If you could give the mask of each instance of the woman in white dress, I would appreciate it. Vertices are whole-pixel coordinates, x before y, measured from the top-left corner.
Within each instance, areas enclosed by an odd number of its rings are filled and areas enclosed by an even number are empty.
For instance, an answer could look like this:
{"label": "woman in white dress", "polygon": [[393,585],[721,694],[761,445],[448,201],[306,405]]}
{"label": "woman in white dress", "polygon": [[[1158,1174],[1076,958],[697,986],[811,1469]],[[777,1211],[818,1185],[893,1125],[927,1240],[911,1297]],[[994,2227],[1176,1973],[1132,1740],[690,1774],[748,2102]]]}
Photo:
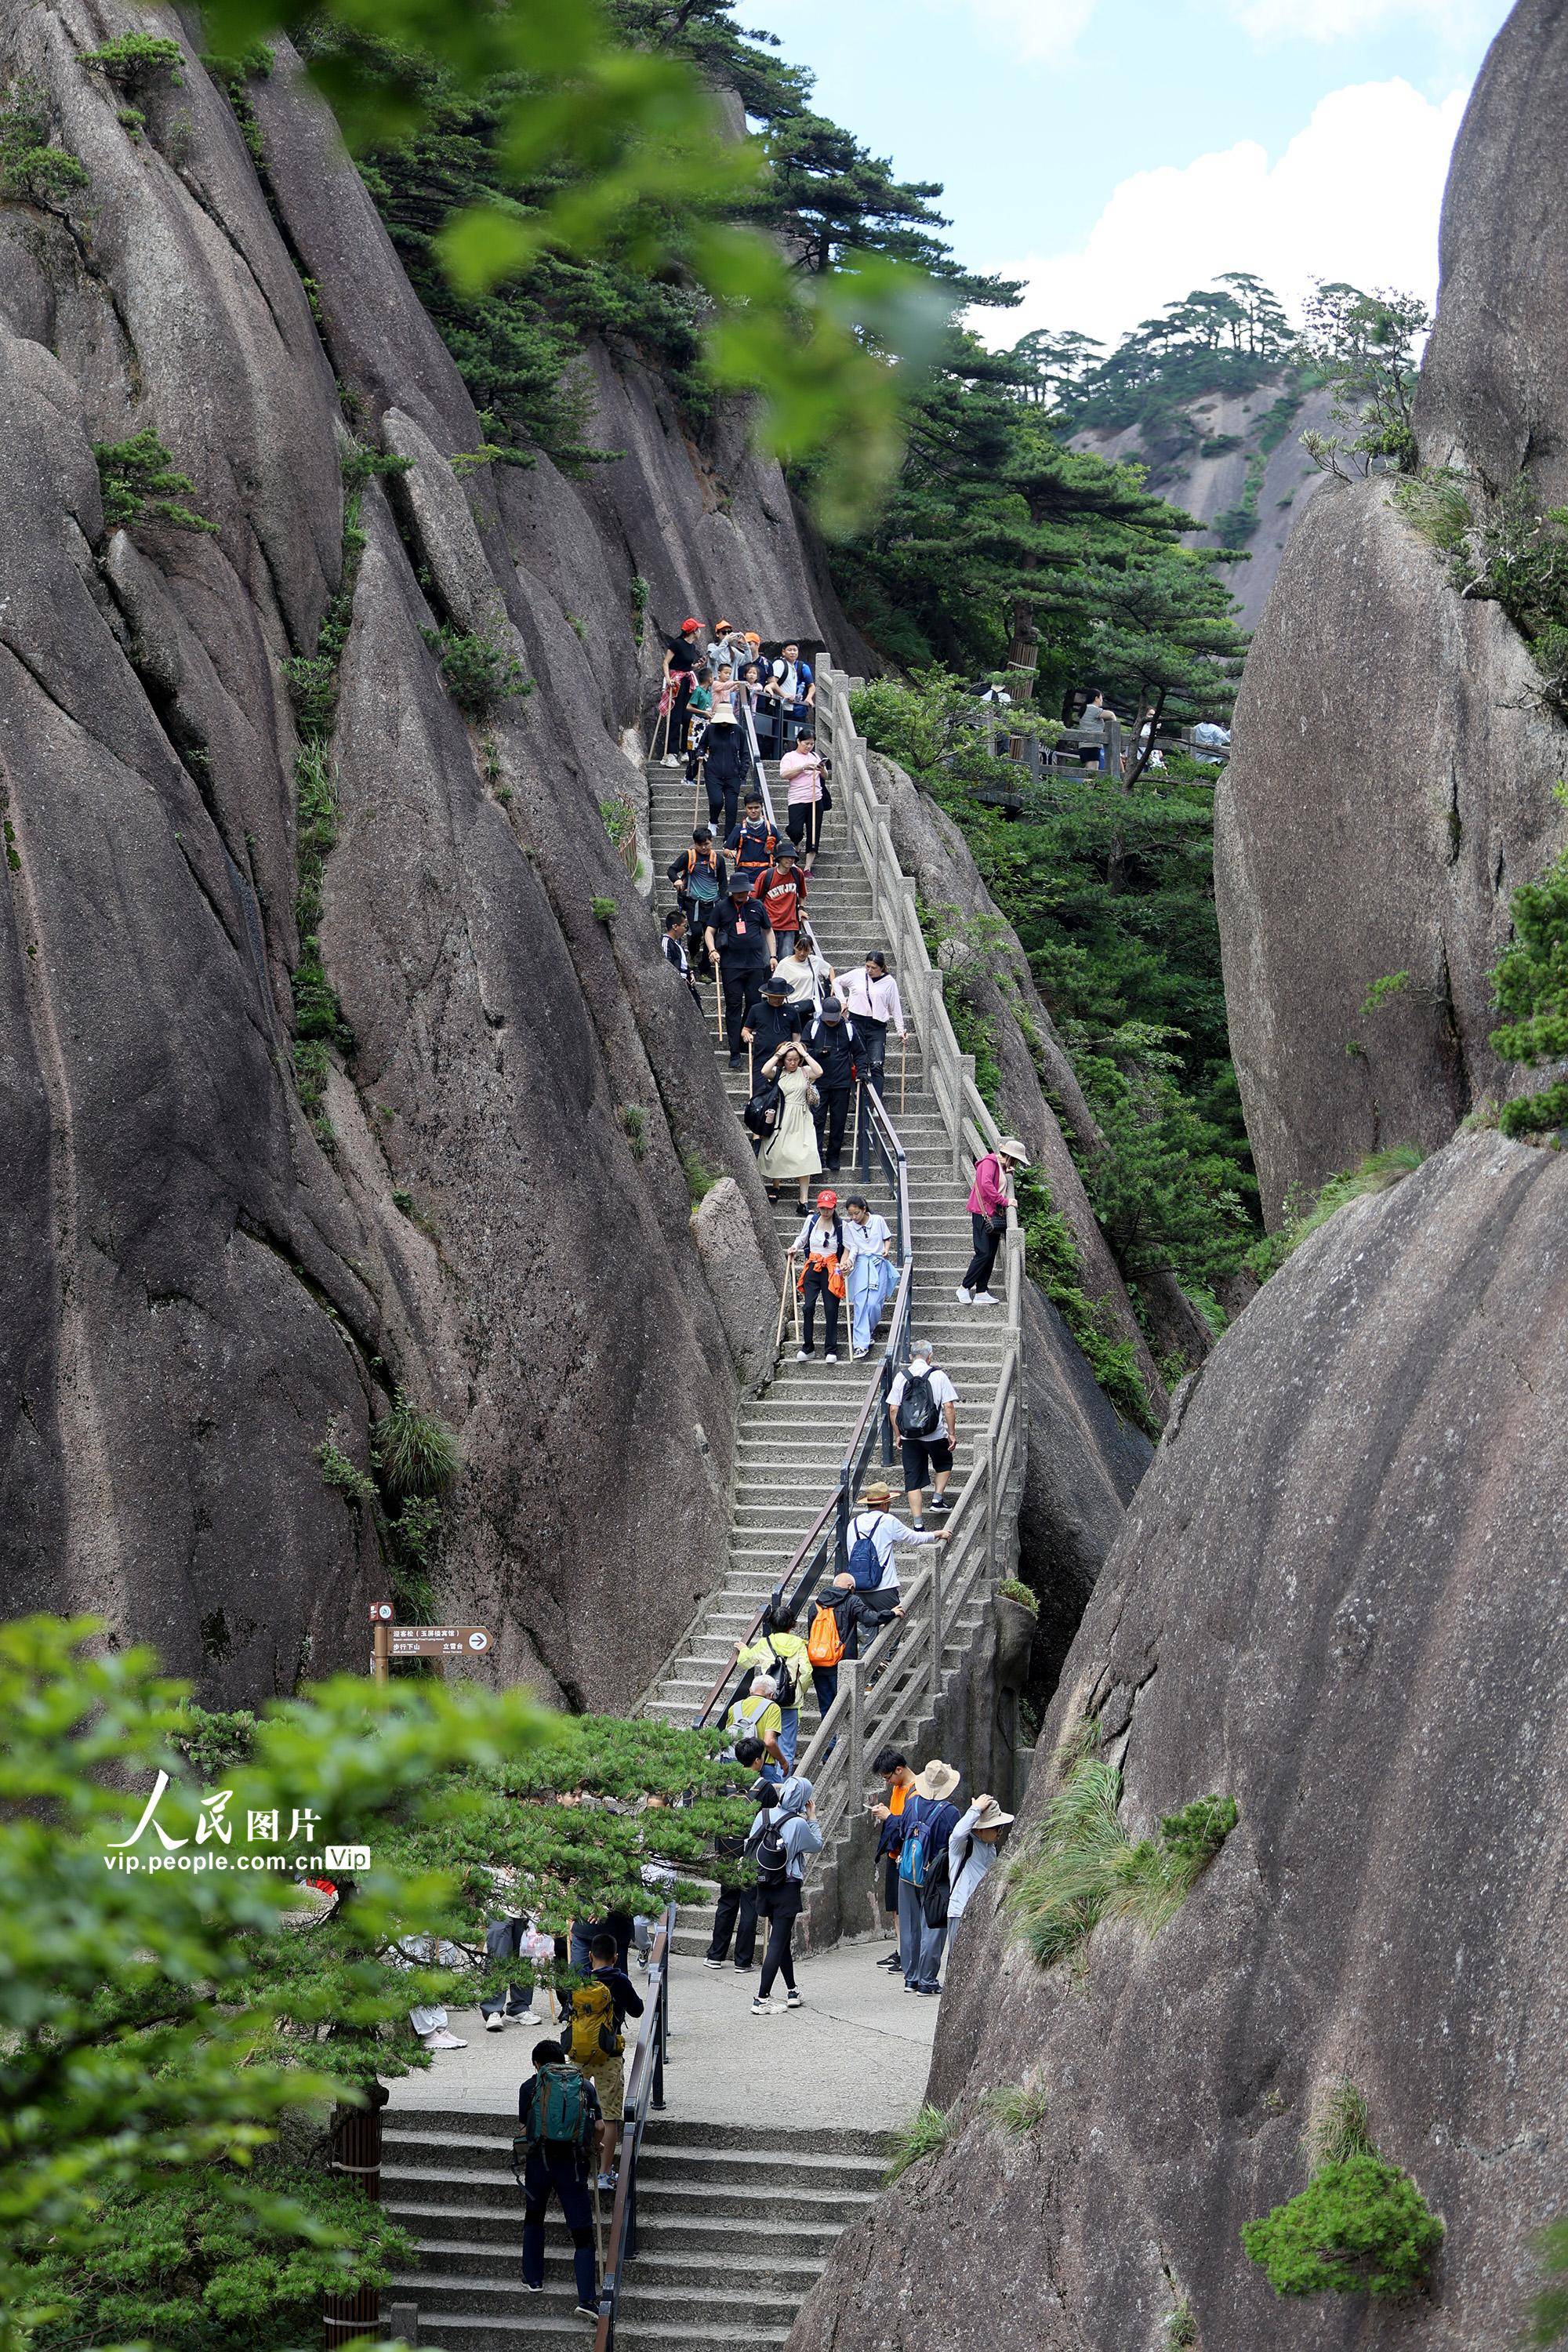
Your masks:
{"label": "woman in white dress", "polygon": [[797,1179],[799,1202],[805,1207],[810,1180],[821,1172],[822,1167],[811,1103],[811,1093],[815,1081],[822,1076],[821,1066],[798,1045],[782,1046],[763,1066],[763,1076],[776,1081],[784,1100],[775,1126],[759,1152],[759,1166],[769,1185],[770,1196],[776,1198],[780,1182]]}
{"label": "woman in white dress", "polygon": [[851,1318],[851,1355],[867,1354],[896,1278],[896,1272],[891,1255],[893,1244],[888,1220],[871,1213],[863,1196],[850,1194],[845,1204],[843,1267]]}

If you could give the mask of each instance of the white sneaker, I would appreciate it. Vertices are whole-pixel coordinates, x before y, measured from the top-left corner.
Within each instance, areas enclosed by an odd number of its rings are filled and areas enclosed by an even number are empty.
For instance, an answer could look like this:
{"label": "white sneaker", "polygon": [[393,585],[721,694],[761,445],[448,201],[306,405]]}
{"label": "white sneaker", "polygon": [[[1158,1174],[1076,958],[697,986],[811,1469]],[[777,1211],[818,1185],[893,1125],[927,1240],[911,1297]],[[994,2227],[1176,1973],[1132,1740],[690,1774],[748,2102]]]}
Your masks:
{"label": "white sneaker", "polygon": [[502,2014],[499,2011],[492,2011],[484,2015],[484,2028],[487,2032],[497,2032],[502,2031],[504,2021]]}
{"label": "white sneaker", "polygon": [[1000,1302],[987,1290],[973,1293],[971,1303],[977,1306],[994,1306]]}
{"label": "white sneaker", "polygon": [[802,1349],[796,1352],[795,1360],[799,1364],[814,1360],[814,1351]]}
{"label": "white sneaker", "polygon": [[538,2025],[543,2021],[539,2012],[531,2008],[516,2014],[516,2021],[521,2025]]}
{"label": "white sneaker", "polygon": [[787,1992],[784,2005],[787,2010],[800,2009],[804,2005],[802,1994],[796,1990],[792,1990]]}
{"label": "white sneaker", "polygon": [[681,764],[677,755],[668,753],[662,757],[661,764],[667,767],[678,767]]}
{"label": "white sneaker", "polygon": [[468,2046],[466,2041],[452,2035],[444,2029],[425,2037],[424,2047],[430,2052],[462,2049]]}
{"label": "white sneaker", "polygon": [[961,1303],[968,1304],[973,1303],[973,1295],[968,1287],[961,1284],[956,1288],[955,1296]]}
{"label": "white sneaker", "polygon": [[756,2015],[769,2016],[781,2013],[779,2005],[770,2000],[764,1999],[759,1996],[753,1999],[752,2005],[752,2014]]}
{"label": "white sneaker", "polygon": [[705,1957],[703,1962],[704,1967],[710,1969],[720,1969],[726,1965],[725,1960]]}
{"label": "white sneaker", "polygon": [[837,1364],[839,1360],[836,1352],[827,1352],[823,1359],[825,1364]]}

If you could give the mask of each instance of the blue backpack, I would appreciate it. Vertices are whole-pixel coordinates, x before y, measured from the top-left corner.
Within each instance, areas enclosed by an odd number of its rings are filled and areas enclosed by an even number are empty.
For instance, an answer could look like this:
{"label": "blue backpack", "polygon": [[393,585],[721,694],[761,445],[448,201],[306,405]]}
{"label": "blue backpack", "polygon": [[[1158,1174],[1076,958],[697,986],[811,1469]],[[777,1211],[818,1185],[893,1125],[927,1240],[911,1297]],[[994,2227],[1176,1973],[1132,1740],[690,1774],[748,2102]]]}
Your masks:
{"label": "blue backpack", "polygon": [[847,1556],[847,1570],[854,1579],[857,1591],[869,1591],[879,1584],[882,1571],[874,1539],[868,1535],[861,1535],[853,1543]]}
{"label": "blue backpack", "polygon": [[926,1860],[924,1841],[925,1824],[923,1817],[910,1819],[913,1806],[923,1801],[917,1799],[907,1804],[900,1819],[903,1828],[903,1842],[899,1859],[899,1878],[901,1883],[923,1890],[926,1874]]}

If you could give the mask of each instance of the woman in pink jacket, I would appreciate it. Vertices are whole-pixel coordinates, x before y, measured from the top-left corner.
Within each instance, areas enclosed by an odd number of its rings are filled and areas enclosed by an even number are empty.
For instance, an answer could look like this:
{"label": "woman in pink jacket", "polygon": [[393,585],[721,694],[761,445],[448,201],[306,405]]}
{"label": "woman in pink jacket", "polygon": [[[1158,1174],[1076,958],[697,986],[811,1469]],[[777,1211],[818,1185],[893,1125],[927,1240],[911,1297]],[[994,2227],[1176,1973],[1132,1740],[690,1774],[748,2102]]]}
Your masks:
{"label": "woman in pink jacket", "polygon": [[988,1286],[1006,1223],[1007,1210],[1013,1199],[1009,1181],[1015,1170],[1029,1166],[1023,1146],[1016,1138],[1004,1137],[994,1150],[984,1153],[976,1163],[974,1179],[968,1199],[973,1243],[973,1256],[955,1295],[964,1304],[990,1305],[997,1303]]}

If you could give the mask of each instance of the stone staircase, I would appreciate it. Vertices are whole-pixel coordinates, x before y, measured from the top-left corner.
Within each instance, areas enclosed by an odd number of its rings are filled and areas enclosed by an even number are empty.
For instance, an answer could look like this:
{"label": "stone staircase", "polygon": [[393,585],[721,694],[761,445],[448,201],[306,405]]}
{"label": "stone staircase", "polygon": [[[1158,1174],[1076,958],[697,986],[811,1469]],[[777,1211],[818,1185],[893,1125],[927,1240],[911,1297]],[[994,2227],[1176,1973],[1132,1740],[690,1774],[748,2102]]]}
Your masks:
{"label": "stone staircase", "polygon": [[[841,2231],[871,2205],[885,2169],[888,2146],[878,2134],[839,2128],[804,2131],[678,2121],[658,2115],[648,2120],[639,2163],[638,2254],[626,2272],[616,2327],[617,2352],[675,2352],[677,2347],[781,2345]],[[513,2123],[507,2115],[394,2110],[384,2117],[382,2206],[416,2242],[417,2267],[384,2290],[384,2305],[406,2296],[419,2303],[419,2344],[447,2352],[500,2352],[522,2343],[590,2339],[590,2323],[576,2315],[570,2241],[553,2203],[546,2222],[544,2294],[523,2294],[521,2265],[521,2198],[510,2168]],[[758,2199],[765,2195],[773,2217],[766,2231],[756,2227]]]}
{"label": "stone staircase", "polygon": [[[842,1323],[839,1365],[795,1364],[793,1332],[787,1333],[780,1370],[763,1395],[743,1401],[738,1419],[731,1538],[724,1574],[645,1699],[645,1709],[676,1722],[690,1722],[832,1492],[886,1335],[885,1322],[869,1359],[850,1362]],[[910,1034],[900,1110],[899,1042],[889,1038],[884,1100],[908,1160],[914,1265],[911,1337],[930,1341],[959,1391],[961,1402],[952,1492],[961,1490],[985,1430],[1005,1349],[1002,1310],[961,1305],[954,1294],[972,1251],[966,1177],[954,1171],[951,1143],[937,1105],[928,1091],[912,1006],[905,1003]],[[880,943],[868,877],[847,847],[841,812],[828,814],[806,907],[812,928],[836,970],[847,973]],[[661,911],[675,903],[665,871],[691,839],[694,794],[679,769],[652,763],[647,768],[658,906]],[[978,1603],[961,1614],[949,1633],[944,1661],[956,1670],[982,1612]],[[731,1070],[714,1029],[714,1051],[738,1118],[747,1098],[749,1069]],[[695,1912],[681,1914],[674,1948],[688,1954],[706,1948],[706,1922]],[[781,1244],[794,1238],[801,1218],[792,1188],[774,1211]],[[873,1209],[892,1214],[887,1182],[877,1160],[864,1188]],[[841,1195],[857,1188],[847,1139],[844,1168],[830,1181]],[[816,1726],[815,1704],[808,1695],[800,1727],[802,1749]],[[907,1578],[921,1558],[912,1549],[900,1556]],[[767,771],[779,813],[784,802],[772,765]],[[712,1023],[715,991],[710,982],[702,992]],[[896,1466],[886,1475],[896,1491],[902,1476]]]}

